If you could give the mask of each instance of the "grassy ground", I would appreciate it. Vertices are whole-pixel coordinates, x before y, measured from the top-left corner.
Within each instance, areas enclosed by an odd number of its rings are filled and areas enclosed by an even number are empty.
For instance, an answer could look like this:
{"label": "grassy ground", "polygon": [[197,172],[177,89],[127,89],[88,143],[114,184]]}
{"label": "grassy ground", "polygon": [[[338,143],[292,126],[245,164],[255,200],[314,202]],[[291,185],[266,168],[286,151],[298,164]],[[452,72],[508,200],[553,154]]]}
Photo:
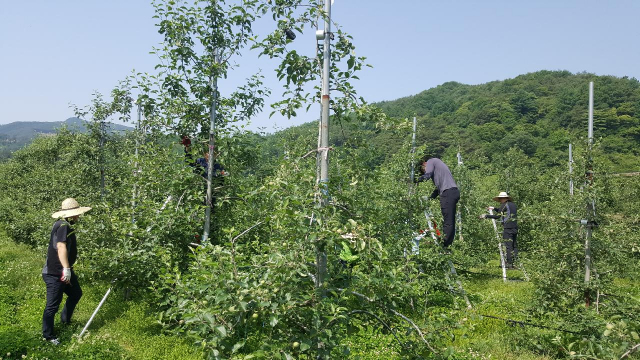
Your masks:
{"label": "grassy ground", "polygon": [[[124,301],[122,293],[112,293],[91,325],[88,334],[81,340],[77,336],[108,288],[107,284],[91,284],[81,280],[84,295],[78,306],[71,325],[60,327],[56,316],[57,331],[62,344],[58,347],[41,340],[41,320],[46,293],[40,273],[44,260],[44,254],[10,240],[0,231],[0,323],[0,360],[13,359],[202,359],[202,353],[192,345],[177,337],[163,335],[160,326],[155,322],[152,309],[147,303],[138,301]],[[473,305],[473,309],[465,310],[463,301],[459,298],[460,310],[451,310],[451,306],[442,307],[442,311],[459,323],[460,327],[454,330],[449,345],[452,359],[548,360],[557,358],[549,353],[549,339],[562,334],[557,331],[515,324],[491,318],[486,315],[527,322],[527,311],[533,291],[532,284],[523,280],[521,271],[509,270],[509,282],[503,282],[497,260],[481,268],[462,270],[463,266],[457,266],[466,291]],[[398,343],[391,334],[382,332],[379,328],[371,327],[352,335],[346,342],[351,348],[351,359],[402,359]],[[618,286],[630,295],[637,296],[640,292],[634,280],[618,280]],[[541,339],[546,339],[543,346],[539,346]]]}
{"label": "grassy ground", "polygon": [[531,303],[532,284],[525,281],[523,274],[519,271],[509,270],[507,283],[503,281],[499,261],[489,263],[485,269],[472,269],[476,274],[468,274],[465,283],[465,289],[469,294],[474,307],[465,314],[459,314],[466,320],[464,326],[457,331],[453,346],[457,349],[465,349],[476,358],[481,359],[527,360],[538,359],[551,359],[528,340],[533,337],[548,336],[556,336],[557,332],[536,328],[519,326],[519,324],[487,317],[491,316],[519,321],[527,321],[526,306]]}
{"label": "grassy ground", "polygon": [[133,301],[124,301],[121,293],[112,293],[90,326],[88,333],[81,341],[76,336],[82,329],[107,290],[107,286],[90,284],[80,280],[84,295],[77,307],[71,325],[59,327],[59,312],[56,318],[56,329],[62,344],[57,346],[44,342],[41,337],[42,315],[46,300],[46,289],[40,273],[44,260],[44,256],[25,246],[13,242],[0,232],[0,302],[0,359],[163,359],[199,359],[203,356],[191,345],[176,337],[166,336],[161,333],[161,328],[155,322],[147,304]]}
{"label": "grassy ground", "polygon": [[[525,281],[522,272],[515,270],[508,270],[508,282],[503,282],[501,270],[497,260],[482,268],[470,269],[466,272],[460,271],[464,287],[473,305],[472,309],[466,310],[464,300],[458,298],[459,310],[448,315],[455,318],[461,326],[453,332],[449,348],[451,359],[463,359],[536,360],[546,360],[554,358],[544,354],[546,350],[536,346],[537,341],[531,341],[532,338],[551,337],[558,335],[557,331],[529,327],[513,326],[507,322],[487,317],[486,315],[522,321],[527,321],[526,306],[531,303],[532,284]],[[399,347],[391,335],[383,334],[378,330],[370,328],[368,332],[356,334],[349,339],[353,357],[361,360],[403,359],[398,353]]]}

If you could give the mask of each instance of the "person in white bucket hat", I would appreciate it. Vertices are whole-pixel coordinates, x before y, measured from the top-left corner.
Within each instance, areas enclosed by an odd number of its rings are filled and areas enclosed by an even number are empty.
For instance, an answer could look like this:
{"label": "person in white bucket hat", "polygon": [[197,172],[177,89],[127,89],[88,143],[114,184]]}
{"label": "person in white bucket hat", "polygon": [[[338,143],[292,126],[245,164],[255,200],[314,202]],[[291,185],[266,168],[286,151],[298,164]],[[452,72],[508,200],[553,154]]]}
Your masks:
{"label": "person in white bucket hat", "polygon": [[[507,250],[507,268],[514,269],[514,262],[517,257],[518,250],[517,245],[517,235],[518,231],[517,220],[517,207],[510,196],[505,192],[500,192],[499,195],[493,198],[494,201],[500,202],[500,206],[496,210],[496,215],[487,214],[483,214],[479,217],[501,220],[503,227],[503,243]],[[493,209],[493,207],[489,207],[488,209]]]}
{"label": "person in white bucket hat", "polygon": [[69,324],[74,310],[82,295],[81,289],[76,275],[73,271],[73,266],[77,258],[77,251],[76,236],[72,226],[78,219],[80,215],[90,210],[90,207],[81,207],[75,199],[69,197],[63,201],[59,210],[51,215],[56,220],[51,231],[46,261],[42,271],[42,276],[46,286],[47,293],[46,304],[43,316],[42,332],[45,340],[57,345],[59,341],[54,332],[54,319],[63,298],[63,294],[67,294],[67,300],[61,314],[60,319],[62,323]]}

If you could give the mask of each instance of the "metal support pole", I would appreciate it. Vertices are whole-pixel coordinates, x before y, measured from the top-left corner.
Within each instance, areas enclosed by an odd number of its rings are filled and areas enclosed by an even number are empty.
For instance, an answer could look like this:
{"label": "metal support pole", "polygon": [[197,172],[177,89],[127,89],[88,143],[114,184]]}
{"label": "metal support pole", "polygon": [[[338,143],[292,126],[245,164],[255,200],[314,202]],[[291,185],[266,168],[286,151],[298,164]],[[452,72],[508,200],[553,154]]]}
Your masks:
{"label": "metal support pole", "polygon": [[325,24],[323,44],[323,57],[322,78],[321,101],[321,109],[320,148],[318,149],[320,158],[320,179],[319,183],[321,190],[325,192],[322,201],[325,206],[328,200],[328,191],[327,187],[329,179],[328,167],[329,143],[329,124],[330,102],[330,78],[331,54],[330,50],[331,32],[331,0],[325,0],[324,4],[325,18]]}
{"label": "metal support pole", "polygon": [[[456,211],[456,220],[458,228],[457,229],[458,235],[459,233],[459,239],[461,243],[463,241],[462,226],[462,222],[461,213],[460,211]],[[463,164],[462,155],[461,157],[460,146],[457,155],[457,166],[462,166]],[[463,205],[460,203],[458,205],[461,209]]]}
{"label": "metal support pole", "polygon": [[[323,56],[321,96],[321,115],[319,127],[319,137],[317,153],[318,173],[317,185],[319,190],[318,204],[320,208],[327,205],[329,201],[329,192],[328,188],[329,176],[328,168],[329,148],[329,125],[330,103],[330,51],[331,29],[331,0],[324,0],[324,13],[325,25],[321,35],[323,40]],[[316,287],[319,291],[319,296],[325,299],[326,293],[324,286],[327,276],[327,258],[325,240],[320,238],[316,243]],[[326,344],[318,340],[317,347],[317,358],[320,359],[328,358]],[[321,331],[321,315],[318,310],[315,316],[316,331]]]}
{"label": "metal support pole", "polygon": [[133,172],[133,180],[132,203],[132,223],[135,223],[135,214],[137,191],[137,178],[139,170],[138,168],[139,154],[139,140],[141,128],[141,106],[139,102],[138,107],[138,115],[136,129],[134,134],[135,138],[135,147]]}
{"label": "metal support pole", "polygon": [[[413,117],[413,129],[411,146],[410,155],[410,174],[408,188],[408,199],[409,201],[414,192],[415,186],[414,179],[415,181],[415,145],[416,129],[417,125],[416,121],[416,117]],[[412,251],[410,252],[414,255],[417,255],[419,252],[419,242],[423,235],[416,235],[413,239]],[[413,228],[413,223],[411,213],[411,206],[408,206],[407,210],[408,212],[407,216],[408,222]],[[405,251],[406,254],[406,248]]]}
{"label": "metal support pole", "polygon": [[101,186],[101,200],[105,199],[104,198],[105,192],[105,166],[104,161],[105,163],[104,155],[105,133],[105,123],[103,119],[100,123],[100,140],[99,145],[100,151],[99,158],[100,164]]}
{"label": "metal support pole", "polygon": [[589,115],[588,120],[589,118],[588,127],[588,132],[589,146],[591,146],[593,141],[593,108],[594,98],[593,100],[594,94],[593,95],[594,89],[594,83],[590,81],[589,86]]}
{"label": "metal support pole", "polygon": [[111,288],[109,288],[93,313],[85,326],[79,335],[79,338],[82,338],[83,334],[84,334],[94,318],[103,304],[106,300],[111,291]]}
{"label": "metal support pole", "polygon": [[[331,30],[331,0],[324,0],[325,24],[323,42],[323,58],[322,77],[321,104],[320,135],[318,152],[320,167],[320,177],[318,183],[320,194],[320,207],[327,205],[329,197],[328,188],[329,175],[328,168],[329,146],[329,124],[330,102],[330,59],[331,54],[330,50]],[[317,250],[317,286],[321,288],[327,275],[327,257],[324,245],[320,244]]]}
{"label": "metal support pole", "polygon": [[416,133],[417,123],[415,115],[413,118],[413,131],[412,135],[411,152],[411,161],[410,182],[410,189],[411,189],[414,183],[415,171],[415,147]]}
{"label": "metal support pole", "polygon": [[216,67],[218,63],[218,59],[217,48],[214,52],[213,57],[214,65],[212,70],[211,79],[212,98],[210,106],[210,120],[209,143],[208,153],[209,152],[207,180],[207,202],[206,206],[204,231],[202,241],[204,242],[208,241],[210,234],[210,224],[212,220],[212,186],[215,157],[215,127],[218,96],[217,71]]}
{"label": "metal support pole", "polygon": [[[491,219],[497,239],[498,239],[498,245],[500,256],[502,270],[503,276],[503,282],[507,281],[506,267],[504,254],[502,246],[502,239],[500,238],[495,219]],[[489,214],[493,216],[493,210],[489,208]]]}
{"label": "metal support pole", "polygon": [[[591,242],[593,223],[593,216],[595,213],[595,200],[592,199],[587,205],[587,217],[588,221],[586,226],[585,247],[585,275],[584,279],[585,285],[585,306],[589,307],[591,303],[590,289],[591,269]],[[592,183],[593,172],[592,157],[593,133],[593,125],[594,89],[593,82],[589,82],[589,107],[588,130],[588,154],[587,177],[587,186],[590,187]]]}
{"label": "metal support pole", "polygon": [[572,144],[569,144],[569,177],[570,177],[569,181],[569,185],[570,195],[573,196],[574,194],[574,187],[572,175],[573,169],[573,161],[572,148]]}

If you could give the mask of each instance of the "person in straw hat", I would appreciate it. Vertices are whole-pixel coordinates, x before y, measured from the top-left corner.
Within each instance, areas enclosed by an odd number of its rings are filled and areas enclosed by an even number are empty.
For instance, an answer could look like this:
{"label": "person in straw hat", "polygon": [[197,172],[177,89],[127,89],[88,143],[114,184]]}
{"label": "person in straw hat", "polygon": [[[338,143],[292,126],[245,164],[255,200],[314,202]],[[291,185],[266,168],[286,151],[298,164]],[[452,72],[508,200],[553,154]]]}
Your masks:
{"label": "person in straw hat", "polygon": [[[500,192],[499,195],[493,198],[494,201],[500,202],[500,206],[496,210],[496,215],[487,214],[483,214],[479,217],[501,220],[503,227],[503,234],[504,244],[507,250],[506,266],[512,270],[514,267],[514,261],[517,257],[517,234],[518,230],[517,221],[517,207],[510,196],[505,192]],[[487,209],[494,209],[492,206]]]}
{"label": "person in straw hat", "polygon": [[73,266],[77,258],[76,236],[72,227],[76,222],[80,215],[90,210],[90,207],[81,207],[75,199],[67,198],[62,203],[60,210],[52,214],[52,218],[56,219],[51,232],[46,261],[42,271],[42,276],[46,286],[46,304],[43,316],[42,332],[45,340],[58,346],[59,342],[54,333],[54,318],[62,301],[63,294],[67,294],[67,300],[61,314],[60,319],[63,324],[70,322],[74,309],[83,294],[76,275],[73,271]]}

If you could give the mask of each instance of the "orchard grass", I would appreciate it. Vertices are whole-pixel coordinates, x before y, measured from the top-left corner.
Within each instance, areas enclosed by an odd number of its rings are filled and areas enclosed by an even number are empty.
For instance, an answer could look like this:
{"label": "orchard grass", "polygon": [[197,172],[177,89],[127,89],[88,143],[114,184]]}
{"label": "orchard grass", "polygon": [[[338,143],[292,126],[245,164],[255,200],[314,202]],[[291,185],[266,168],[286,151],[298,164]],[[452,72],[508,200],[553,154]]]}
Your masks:
{"label": "orchard grass", "polygon": [[[175,336],[163,335],[161,326],[155,321],[153,308],[146,301],[138,299],[124,301],[122,292],[112,293],[91,325],[87,335],[80,341],[77,336],[108,288],[108,284],[89,284],[81,279],[84,295],[77,308],[72,324],[63,327],[56,321],[56,328],[62,344],[58,347],[42,341],[40,334],[42,310],[45,302],[45,289],[40,276],[40,270],[44,259],[42,253],[25,245],[15,243],[0,231],[0,299],[0,359],[200,359],[204,356],[199,349]],[[516,320],[527,321],[526,313],[533,303],[533,283],[524,281],[521,271],[513,270],[508,271],[508,282],[504,282],[496,260],[488,263],[487,268],[471,268],[460,276],[474,306],[472,310],[465,310],[462,299],[458,299],[461,308],[454,310],[449,307],[434,307],[434,311],[439,311],[456,319],[459,324],[446,348],[440,348],[445,359],[463,359],[544,360],[558,358],[549,347],[551,339],[558,335],[557,331],[530,327],[510,326],[507,322],[480,316],[489,315]],[[400,346],[390,333],[374,326],[367,326],[349,336],[345,343],[350,349],[350,359],[402,359]],[[636,296],[638,292],[635,281],[628,279],[615,279],[616,286],[622,292]],[[442,300],[446,294],[434,294],[434,299]],[[413,314],[414,320],[421,322],[420,314]],[[82,275],[82,261],[77,270]]]}
{"label": "orchard grass", "polygon": [[[526,344],[531,337],[549,338],[558,334],[554,331],[509,326],[506,322],[479,316],[481,314],[526,321],[524,311],[532,302],[533,283],[523,281],[522,272],[515,270],[508,270],[508,282],[503,282],[498,260],[489,262],[488,268],[472,268],[463,278],[463,284],[473,303],[473,309],[465,310],[463,300],[458,298],[460,309],[456,310],[442,308],[438,310],[457,318],[461,328],[455,330],[449,347],[442,351],[452,359],[544,360],[555,358],[542,354],[543,350],[536,347],[536,343]],[[351,356],[355,359],[403,359],[399,352],[399,346],[391,334],[370,327],[351,336],[348,343],[351,349]]]}
{"label": "orchard grass", "polygon": [[[154,319],[152,309],[145,301],[124,301],[121,292],[112,292],[94,320],[83,340],[78,340],[76,336],[81,331],[108,288],[106,284],[90,284],[80,279],[83,291],[83,297],[77,307],[71,324],[64,326],[59,323],[59,312],[56,318],[56,330],[62,345],[57,346],[44,342],[41,337],[42,313],[45,303],[46,290],[40,274],[45,256],[23,244],[18,244],[9,239],[4,231],[0,231],[0,322],[0,359],[197,359],[201,359],[202,355],[198,349],[176,337],[162,334],[161,327]],[[81,261],[77,270],[81,277]]]}

